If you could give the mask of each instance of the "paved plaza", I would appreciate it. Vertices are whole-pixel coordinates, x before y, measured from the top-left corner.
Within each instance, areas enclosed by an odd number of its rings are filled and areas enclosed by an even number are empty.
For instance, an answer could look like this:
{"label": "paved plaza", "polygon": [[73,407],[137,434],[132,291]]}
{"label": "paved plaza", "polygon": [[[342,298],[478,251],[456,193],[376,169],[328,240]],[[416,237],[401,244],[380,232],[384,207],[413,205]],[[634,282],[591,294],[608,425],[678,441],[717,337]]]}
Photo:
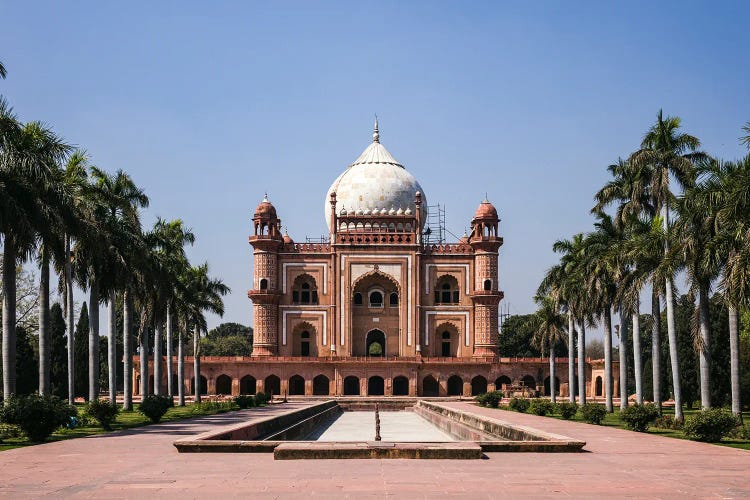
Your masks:
{"label": "paved plaza", "polygon": [[178,454],[171,442],[216,427],[281,412],[288,404],[150,426],[132,430],[0,452],[0,496],[7,498],[51,497],[106,498],[164,497],[171,498],[290,498],[424,498],[449,497],[478,498],[519,497],[532,498],[568,496],[574,498],[628,497],[665,498],[689,497],[706,498],[750,498],[750,452],[730,448],[536,416],[483,408],[455,401],[455,407],[587,441],[586,453],[547,454],[531,453],[488,453],[486,460],[327,460],[274,461],[272,454]]}

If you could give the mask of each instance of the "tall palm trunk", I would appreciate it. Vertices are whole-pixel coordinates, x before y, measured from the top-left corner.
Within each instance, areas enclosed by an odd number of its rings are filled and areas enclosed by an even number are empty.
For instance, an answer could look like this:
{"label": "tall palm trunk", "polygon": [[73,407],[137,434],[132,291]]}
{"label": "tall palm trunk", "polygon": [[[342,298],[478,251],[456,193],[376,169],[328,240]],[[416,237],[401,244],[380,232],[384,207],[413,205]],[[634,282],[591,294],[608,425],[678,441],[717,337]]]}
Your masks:
{"label": "tall palm trunk", "polygon": [[195,326],[193,339],[194,349],[194,400],[197,404],[201,402],[201,389],[202,389],[200,381],[200,331],[198,326]]}
{"label": "tall palm trunk", "polygon": [[661,385],[661,319],[660,298],[657,290],[652,290],[652,373],[653,397],[660,415],[662,410]]}
{"label": "tall palm trunk", "polygon": [[632,337],[633,347],[634,369],[636,396],[636,404],[643,404],[642,381],[642,356],[641,349],[640,326],[640,314],[639,301],[636,301],[635,306],[635,310],[632,315],[633,330]]}
{"label": "tall palm trunk", "polygon": [[163,324],[160,320],[156,326],[155,330],[153,363],[154,383],[154,395],[161,395],[162,365],[161,367],[162,357],[161,352],[163,333]]}
{"label": "tall palm trunk", "polygon": [[129,290],[126,288],[123,293],[123,410],[132,410],[132,385],[133,367],[132,363],[133,359],[132,352],[132,301]]}
{"label": "tall palm trunk", "polygon": [[179,328],[178,335],[178,352],[177,356],[178,396],[178,406],[185,406],[185,381],[184,358],[184,345],[182,332],[182,328]]}
{"label": "tall palm trunk", "polygon": [[75,397],[75,358],[74,335],[75,324],[74,323],[74,303],[71,256],[71,246],[70,235],[65,235],[65,263],[64,267],[65,277],[66,313],[67,346],[68,388],[68,403],[73,405]]}
{"label": "tall palm trunk", "polygon": [[47,396],[50,392],[50,362],[49,339],[49,320],[50,316],[49,301],[49,284],[50,278],[49,261],[49,257],[46,245],[42,244],[41,249],[41,264],[39,298],[39,329],[38,338],[39,360],[39,394]]}
{"label": "tall palm trunk", "polygon": [[168,303],[166,313],[166,360],[167,382],[167,393],[171,399],[174,396],[173,391],[173,328],[171,313],[171,305]]}
{"label": "tall palm trunk", "polygon": [[110,403],[114,406],[116,406],[117,371],[116,348],[116,293],[113,289],[109,294],[109,306],[108,350],[108,383]]}
{"label": "tall palm trunk", "polygon": [[732,412],[736,415],[741,416],[740,385],[739,354],[739,330],[738,326],[739,320],[738,310],[733,305],[728,305],[729,323],[730,359],[731,392],[732,400],[731,406]]}
{"label": "tall palm trunk", "polygon": [[3,325],[2,357],[3,363],[3,391],[4,401],[8,401],[9,397],[16,393],[16,271],[16,252],[14,240],[6,234],[4,242],[3,257],[3,313],[2,317]]}
{"label": "tall palm trunk", "polygon": [[710,337],[709,314],[709,307],[708,286],[701,286],[699,290],[699,302],[698,306],[700,339],[699,360],[701,402],[702,408],[706,409],[711,407],[711,391],[710,368]]}
{"label": "tall palm trunk", "polygon": [[568,383],[569,401],[574,404],[576,399],[575,374],[575,331],[573,315],[569,311],[568,316]]}
{"label": "tall palm trunk", "polygon": [[556,403],[556,389],[555,378],[556,374],[555,369],[555,353],[554,346],[550,346],[549,360],[550,368],[550,376],[549,381],[551,399],[552,403]]}
{"label": "tall palm trunk", "polygon": [[586,378],[585,365],[586,361],[585,348],[585,322],[581,320],[578,341],[578,378],[579,382],[578,387],[580,404],[586,404]]}
{"label": "tall palm trunk", "polygon": [[627,371],[627,355],[628,335],[627,314],[620,308],[620,328],[619,357],[620,365],[619,369],[620,377],[620,406],[621,410],[626,408],[628,404]]}
{"label": "tall palm trunk", "polygon": [[140,368],[140,390],[141,398],[144,398],[149,395],[149,348],[148,329],[145,325],[141,327],[139,340]]}
{"label": "tall palm trunk", "polygon": [[89,322],[89,337],[88,341],[89,347],[89,365],[88,369],[89,381],[89,391],[88,396],[90,401],[97,399],[99,392],[99,298],[98,281],[95,276],[90,282]]}
{"label": "tall palm trunk", "polygon": [[[667,326],[669,345],[673,387],[673,393],[675,409],[675,420],[679,422],[683,422],[684,418],[682,406],[682,399],[678,348],[674,309],[673,285],[672,279],[668,278],[665,281],[665,296],[667,315]],[[669,225],[669,207],[665,207],[664,229],[668,231]],[[669,250],[668,240],[665,244],[665,256]]]}
{"label": "tall palm trunk", "polygon": [[611,309],[608,305],[605,311],[604,353],[605,359],[605,404],[607,412],[612,413],[613,411],[613,383],[612,360],[612,324]]}

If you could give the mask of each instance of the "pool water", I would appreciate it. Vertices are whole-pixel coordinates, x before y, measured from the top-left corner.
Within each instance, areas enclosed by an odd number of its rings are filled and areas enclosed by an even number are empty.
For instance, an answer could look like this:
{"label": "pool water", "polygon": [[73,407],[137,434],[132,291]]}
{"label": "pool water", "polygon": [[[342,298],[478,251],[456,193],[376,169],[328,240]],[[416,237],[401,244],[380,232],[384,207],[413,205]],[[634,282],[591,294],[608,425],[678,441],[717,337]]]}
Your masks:
{"label": "pool water", "polygon": [[[443,442],[456,441],[452,436],[444,432],[414,412],[404,411],[384,412],[380,411],[380,432],[382,441],[391,442]],[[321,425],[305,438],[304,440],[336,442],[375,441],[375,411],[346,411],[325,425]]]}

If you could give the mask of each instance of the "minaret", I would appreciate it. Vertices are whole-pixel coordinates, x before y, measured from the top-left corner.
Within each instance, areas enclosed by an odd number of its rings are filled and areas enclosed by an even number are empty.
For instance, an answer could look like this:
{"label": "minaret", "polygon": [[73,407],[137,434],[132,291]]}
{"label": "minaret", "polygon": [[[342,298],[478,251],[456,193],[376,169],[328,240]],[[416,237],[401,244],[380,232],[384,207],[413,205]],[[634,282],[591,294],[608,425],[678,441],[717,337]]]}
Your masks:
{"label": "minaret", "polygon": [[275,356],[278,352],[278,304],[281,294],[279,289],[278,268],[278,253],[284,242],[284,238],[281,232],[281,222],[277,215],[275,207],[265,197],[256,209],[253,217],[254,229],[254,234],[249,237],[249,242],[254,248],[254,264],[253,287],[247,294],[254,304],[254,335],[252,356]]}
{"label": "minaret", "polygon": [[474,356],[497,356],[498,328],[498,305],[504,294],[498,288],[498,251],[504,240],[498,236],[498,228],[499,220],[497,210],[486,198],[478,208],[471,223],[472,231],[469,241],[474,250],[475,257],[474,288],[472,299],[474,306]]}

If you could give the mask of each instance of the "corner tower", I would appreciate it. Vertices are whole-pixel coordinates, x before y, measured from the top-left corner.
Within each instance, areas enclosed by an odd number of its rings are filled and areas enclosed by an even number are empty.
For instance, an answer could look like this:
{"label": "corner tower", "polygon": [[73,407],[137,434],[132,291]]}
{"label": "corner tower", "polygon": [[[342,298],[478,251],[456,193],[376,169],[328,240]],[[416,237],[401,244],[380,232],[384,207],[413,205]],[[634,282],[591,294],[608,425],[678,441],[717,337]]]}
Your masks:
{"label": "corner tower", "polygon": [[498,236],[499,217],[496,209],[486,198],[478,208],[471,223],[472,230],[469,240],[475,254],[475,276],[474,291],[471,297],[475,308],[474,321],[475,340],[474,351],[474,356],[497,356],[498,314],[498,305],[504,294],[498,289],[498,251],[503,242],[502,238]]}
{"label": "corner tower", "polygon": [[279,287],[278,270],[278,253],[284,242],[284,237],[281,232],[281,221],[278,217],[275,208],[265,196],[256,209],[253,218],[254,234],[249,237],[249,242],[254,248],[254,266],[253,289],[248,292],[248,297],[253,301],[255,324],[252,356],[276,356],[278,351],[277,335],[278,327],[278,305],[281,294]]}

